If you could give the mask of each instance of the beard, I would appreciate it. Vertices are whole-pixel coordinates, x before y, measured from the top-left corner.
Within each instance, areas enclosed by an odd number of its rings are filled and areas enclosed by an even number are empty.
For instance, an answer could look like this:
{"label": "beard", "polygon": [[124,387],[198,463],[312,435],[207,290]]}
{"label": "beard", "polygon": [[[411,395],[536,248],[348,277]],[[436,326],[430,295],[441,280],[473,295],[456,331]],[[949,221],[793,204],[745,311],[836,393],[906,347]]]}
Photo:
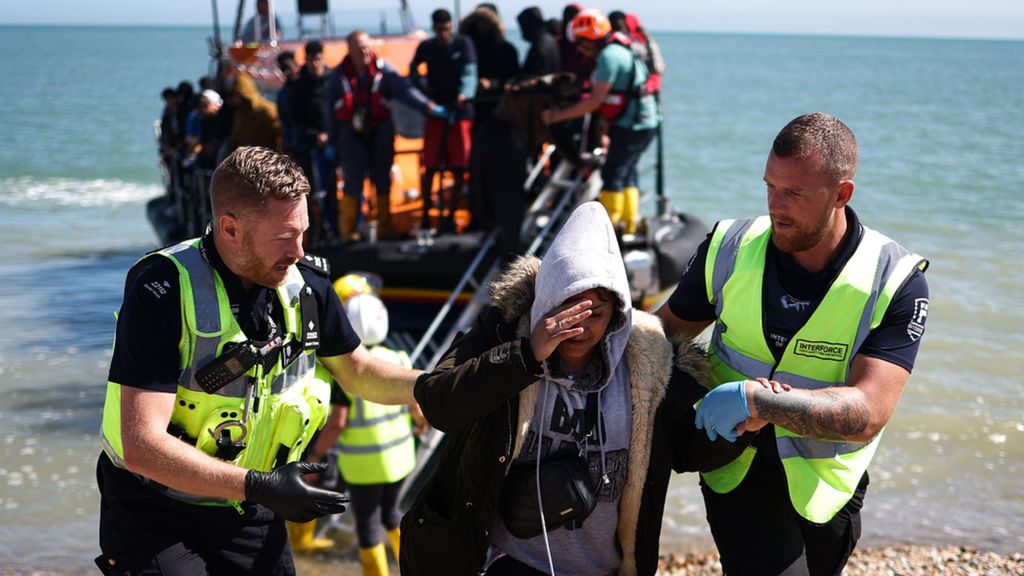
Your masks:
{"label": "beard", "polygon": [[276,269],[279,266],[289,267],[296,262],[290,259],[269,263],[261,259],[253,244],[251,235],[247,232],[242,241],[241,248],[237,254],[235,264],[239,272],[239,276],[256,284],[271,288],[275,288],[284,284],[287,279],[287,269],[283,274]]}
{"label": "beard", "polygon": [[782,252],[790,254],[809,250],[820,244],[826,236],[829,229],[830,213],[826,211],[809,229],[794,224],[792,228],[784,233],[776,229],[773,218],[772,240],[776,247]]}

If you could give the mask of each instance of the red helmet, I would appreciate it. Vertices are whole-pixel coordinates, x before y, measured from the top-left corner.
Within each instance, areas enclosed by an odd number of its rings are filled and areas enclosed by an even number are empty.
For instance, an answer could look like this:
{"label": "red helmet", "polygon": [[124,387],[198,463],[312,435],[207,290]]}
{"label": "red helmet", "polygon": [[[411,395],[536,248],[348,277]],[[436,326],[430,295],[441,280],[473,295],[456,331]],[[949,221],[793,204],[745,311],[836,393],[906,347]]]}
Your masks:
{"label": "red helmet", "polygon": [[571,42],[575,42],[579,39],[584,39],[597,42],[602,40],[613,31],[609,20],[601,11],[594,9],[589,9],[580,12],[574,17],[568,29],[568,37]]}

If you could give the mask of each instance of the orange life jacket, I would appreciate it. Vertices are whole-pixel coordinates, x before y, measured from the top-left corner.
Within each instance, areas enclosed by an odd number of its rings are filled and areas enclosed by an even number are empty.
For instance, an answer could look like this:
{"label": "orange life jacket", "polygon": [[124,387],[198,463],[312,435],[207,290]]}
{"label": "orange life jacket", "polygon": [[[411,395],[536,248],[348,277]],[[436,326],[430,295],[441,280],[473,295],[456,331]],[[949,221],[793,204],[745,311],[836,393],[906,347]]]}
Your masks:
{"label": "orange life jacket", "polygon": [[349,56],[346,56],[341,65],[340,81],[341,85],[341,94],[334,104],[335,117],[342,122],[351,123],[358,108],[367,109],[369,113],[369,119],[373,125],[390,118],[390,108],[385,104],[383,96],[380,90],[383,77],[383,62],[374,55],[368,63],[367,80],[364,85],[360,83],[359,75],[355,71]]}

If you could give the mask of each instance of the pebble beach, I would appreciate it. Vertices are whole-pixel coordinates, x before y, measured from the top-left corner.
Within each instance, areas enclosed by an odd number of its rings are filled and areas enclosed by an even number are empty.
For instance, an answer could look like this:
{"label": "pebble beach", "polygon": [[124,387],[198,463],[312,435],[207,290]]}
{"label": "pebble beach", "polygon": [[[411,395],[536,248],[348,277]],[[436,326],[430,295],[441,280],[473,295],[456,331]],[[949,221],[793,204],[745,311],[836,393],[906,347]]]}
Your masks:
{"label": "pebble beach", "polygon": [[[919,576],[940,574],[963,576],[994,576],[1011,575],[1018,576],[1024,574],[1024,554],[1018,553],[1007,555],[981,551],[967,547],[910,545],[900,545],[855,550],[843,573],[848,576],[869,576],[880,575]],[[675,576],[717,576],[723,574],[717,552],[705,553],[690,553],[682,555],[670,554],[662,558],[663,574]]]}
{"label": "pebble beach", "polygon": [[[1000,554],[964,546],[912,545],[900,545],[869,547],[855,550],[843,574],[847,576],[916,576],[937,575],[960,576],[1024,576],[1024,553]],[[662,557],[659,575],[672,576],[722,576],[723,572],[717,552],[666,553]],[[331,553],[297,558],[299,574],[307,575],[358,576],[362,573],[354,549],[339,557]],[[392,570],[397,575],[397,568],[393,563]]]}

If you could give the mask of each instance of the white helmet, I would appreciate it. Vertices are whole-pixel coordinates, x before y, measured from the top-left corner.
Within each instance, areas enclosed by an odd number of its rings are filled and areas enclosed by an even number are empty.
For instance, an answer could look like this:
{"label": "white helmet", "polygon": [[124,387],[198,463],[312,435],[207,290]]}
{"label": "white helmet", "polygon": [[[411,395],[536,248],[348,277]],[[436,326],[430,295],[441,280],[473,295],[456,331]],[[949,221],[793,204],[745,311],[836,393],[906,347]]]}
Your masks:
{"label": "white helmet", "polygon": [[389,328],[389,319],[387,310],[383,302],[377,297],[371,294],[356,294],[347,299],[344,305],[347,315],[352,326],[364,345],[368,347],[379,344],[386,338]]}

